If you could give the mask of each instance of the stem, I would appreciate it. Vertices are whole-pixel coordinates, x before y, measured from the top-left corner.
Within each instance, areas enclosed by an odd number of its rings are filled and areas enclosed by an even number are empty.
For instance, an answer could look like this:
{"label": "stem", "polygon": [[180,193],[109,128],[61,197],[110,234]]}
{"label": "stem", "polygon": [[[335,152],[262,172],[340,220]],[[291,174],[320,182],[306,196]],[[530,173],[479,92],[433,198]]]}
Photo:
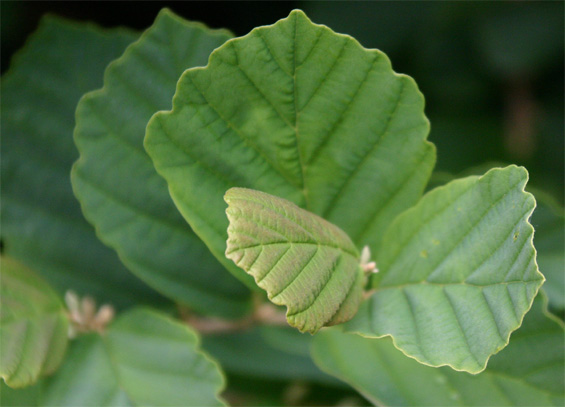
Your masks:
{"label": "stem", "polygon": [[281,312],[274,306],[267,302],[259,303],[256,302],[254,312],[249,316],[239,320],[232,321],[214,318],[207,318],[187,313],[186,310],[179,309],[182,319],[190,326],[204,335],[218,334],[225,333],[242,331],[250,328],[255,325],[265,325],[288,326],[285,314]]}

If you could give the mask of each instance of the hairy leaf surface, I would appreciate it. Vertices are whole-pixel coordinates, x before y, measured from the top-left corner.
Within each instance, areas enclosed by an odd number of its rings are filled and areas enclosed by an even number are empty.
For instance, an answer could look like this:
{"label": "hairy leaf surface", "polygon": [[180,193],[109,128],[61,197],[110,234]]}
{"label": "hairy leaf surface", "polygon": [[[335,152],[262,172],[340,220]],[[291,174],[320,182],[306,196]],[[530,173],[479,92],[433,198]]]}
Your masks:
{"label": "hairy leaf surface", "polygon": [[523,191],[528,177],[526,170],[513,165],[502,169],[493,169],[481,177],[470,177],[457,180],[426,194],[418,204],[398,217],[384,236],[382,247],[376,257],[380,272],[373,276],[372,283],[375,293],[362,305],[356,318],[350,322],[347,329],[371,337],[392,336],[395,345],[408,355],[425,364],[436,366],[449,365],[455,369],[476,373],[484,369],[489,357],[506,346],[512,331],[519,327],[544,279],[537,267],[532,239],[533,229],[528,220],[535,206],[533,196]]}
{"label": "hairy leaf surface", "polygon": [[46,17],[41,20],[38,30],[30,36],[26,45],[13,59],[11,67],[2,79],[1,117],[2,127],[1,146],[2,240],[6,254],[27,264],[47,279],[61,294],[70,288],[81,294],[92,295],[102,302],[110,302],[120,308],[139,301],[154,302],[163,299],[131,274],[122,264],[114,252],[103,245],[96,237],[93,228],[84,220],[80,207],[73,194],[68,174],[77,155],[72,139],[76,104],[83,93],[101,86],[104,69],[109,62],[120,55],[128,44],[136,38],[135,33],[124,30],[105,30],[91,25],[72,23],[56,17]]}
{"label": "hairy leaf surface", "polygon": [[32,385],[40,376],[54,372],[61,363],[67,346],[68,320],[61,301],[57,295],[45,281],[33,272],[19,263],[11,259],[2,257],[0,275],[0,375],[10,387],[22,387]]}
{"label": "hairy leaf surface", "polygon": [[144,128],[152,114],[170,106],[177,81],[184,69],[205,64],[210,53],[231,37],[227,31],[211,30],[200,24],[185,21],[168,10],[163,10],[150,28],[115,61],[106,69],[103,88],[84,95],[77,107],[75,137],[80,156],[72,171],[73,188],[82,205],[85,215],[93,224],[102,240],[117,251],[128,268],[150,285],[174,300],[179,301],[202,313],[231,317],[242,315],[250,308],[248,290],[238,281],[228,274],[181,217],[171,200],[165,181],[156,173],[151,160],[143,148]]}
{"label": "hairy leaf surface", "polygon": [[563,343],[565,339],[563,325],[544,311],[545,306],[541,300],[536,300],[531,311],[526,315],[522,327],[514,333],[508,347],[492,358],[486,371],[474,376],[464,372],[458,372],[446,367],[432,369],[406,357],[394,347],[390,339],[371,339],[339,332],[335,329],[328,330],[315,336],[312,351],[315,362],[323,370],[351,384],[376,406],[441,406],[562,406],[565,400],[563,363],[565,363]]}
{"label": "hairy leaf surface", "polygon": [[223,387],[224,380],[217,364],[201,351],[197,334],[186,326],[153,311],[138,308],[121,315],[103,336],[90,334],[79,338],[73,343],[68,357],[58,373],[44,384],[41,399],[41,405],[74,406],[122,406],[126,405],[159,406],[209,406],[224,405],[217,395]]}
{"label": "hairy leaf surface", "polygon": [[322,218],[307,211],[286,200],[258,191],[241,188],[231,188],[225,195],[225,200],[228,204],[227,213],[229,223],[226,256],[254,277],[257,285],[266,290],[269,298],[274,304],[287,306],[287,321],[301,331],[315,333],[323,326],[338,324],[351,319],[359,307],[365,278],[360,265],[360,254],[345,232]]}
{"label": "hairy leaf surface", "polygon": [[381,51],[365,49],[350,36],[337,34],[324,26],[313,24],[302,11],[296,10],[272,26],[258,27],[246,36],[229,41],[211,54],[207,67],[187,70],[179,80],[171,112],[157,113],[148,124],[145,146],[158,171],[167,181],[173,198],[181,213],[214,254],[239,278],[254,286],[248,275],[224,257],[227,224],[223,194],[231,187],[253,188],[289,200],[337,225],[347,233],[358,247],[368,244],[374,252],[386,227],[396,215],[412,205],[419,199],[435,160],[434,146],[425,141],[430,126],[423,112],[424,100],[412,78],[394,73],[387,57]]}

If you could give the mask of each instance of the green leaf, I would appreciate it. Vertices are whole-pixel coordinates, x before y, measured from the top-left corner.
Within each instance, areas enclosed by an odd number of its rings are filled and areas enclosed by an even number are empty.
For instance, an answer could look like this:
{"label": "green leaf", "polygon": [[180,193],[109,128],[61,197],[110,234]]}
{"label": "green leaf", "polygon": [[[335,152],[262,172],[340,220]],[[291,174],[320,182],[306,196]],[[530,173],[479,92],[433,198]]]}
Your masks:
{"label": "green leaf", "polygon": [[565,339],[563,325],[545,313],[542,300],[536,300],[531,311],[526,315],[522,327],[514,333],[508,347],[492,358],[486,370],[478,375],[472,375],[445,367],[431,368],[406,357],[396,349],[388,338],[376,340],[339,332],[334,327],[315,336],[312,350],[314,359],[321,369],[349,383],[375,405],[407,406],[411,405],[428,406],[562,406],[565,401],[563,366],[565,362],[563,343]]}
{"label": "green leaf", "polygon": [[128,272],[113,252],[98,241],[92,228],[84,219],[71,188],[69,172],[76,157],[76,151],[72,141],[73,117],[77,102],[82,94],[101,85],[104,68],[113,59],[120,55],[128,44],[135,39],[135,34],[125,30],[104,30],[90,25],[73,23],[54,17],[42,18],[39,28],[29,39],[25,47],[14,57],[11,68],[2,79],[1,117],[2,127],[1,147],[2,239],[5,253],[31,267],[43,276],[61,293],[71,288],[79,293],[92,295],[102,302],[111,302],[120,308],[139,301],[155,302],[163,299]]}
{"label": "green leaf", "polygon": [[287,321],[302,332],[316,333],[322,326],[339,324],[349,320],[355,315],[361,301],[365,279],[360,263],[360,254],[345,232],[334,225],[286,200],[258,191],[241,188],[232,188],[226,192],[225,197],[228,207],[226,211],[229,222],[226,256],[254,277],[257,285],[267,291],[268,297],[274,304],[287,306]]}
{"label": "green leaf", "polygon": [[187,22],[166,9],[160,13],[151,27],[115,61],[106,69],[103,88],[89,93],[82,98],[77,108],[74,138],[81,155],[72,170],[73,188],[82,205],[86,217],[94,225],[101,240],[116,250],[127,267],[148,284],[174,300],[179,301],[202,313],[231,317],[240,316],[250,309],[249,291],[228,273],[223,268],[181,217],[170,198],[165,181],[156,173],[151,160],[143,149],[145,127],[152,114],[170,106],[177,80],[186,68],[203,65],[212,51],[231,37],[224,30],[211,30],[198,23]]}
{"label": "green leaf", "polygon": [[510,166],[503,169],[493,169],[481,177],[470,177],[457,180],[426,194],[418,204],[398,217],[384,236],[384,242],[376,258],[380,272],[374,276],[372,282],[375,292],[361,307],[357,317],[348,324],[348,330],[372,337],[392,336],[395,345],[408,355],[427,365],[436,366],[449,365],[455,369],[476,373],[484,369],[489,357],[506,346],[512,331],[519,327],[544,279],[537,269],[532,241],[533,229],[528,220],[535,206],[533,196],[523,191],[528,175],[522,167]]}
{"label": "green leaf", "polygon": [[313,336],[300,333],[296,330],[289,327],[258,326],[241,332],[236,332],[219,335],[208,335],[203,337],[203,348],[218,360],[227,373],[254,379],[267,379],[279,381],[287,380],[292,381],[303,381],[336,387],[345,387],[343,383],[324,373],[313,363],[309,353],[309,349]]}
{"label": "green leaf", "polygon": [[563,249],[565,246],[565,216],[563,207],[557,206],[555,207],[544,200],[542,194],[535,193],[538,204],[533,214],[531,223],[535,228],[535,235],[534,240],[537,253],[537,260],[540,270],[547,279],[542,288],[548,296],[550,307],[555,310],[561,311],[565,310],[565,254]]}
{"label": "green leaf", "polygon": [[157,406],[210,406],[224,404],[217,396],[223,387],[224,380],[217,364],[199,349],[199,341],[196,333],[187,327],[160,314],[146,309],[134,309],[119,317],[103,336],[92,334],[78,338],[70,349],[69,355],[58,374],[45,383],[41,399],[41,405],[76,406],[152,405]]}
{"label": "green leaf", "polygon": [[14,388],[28,386],[36,382],[39,377],[54,372],[61,363],[67,347],[68,319],[62,303],[56,294],[46,282],[33,272],[14,260],[2,257],[1,264],[0,279],[2,283],[0,287],[0,375],[8,385]]}
{"label": "green leaf", "polygon": [[434,146],[425,141],[430,126],[423,112],[424,100],[412,78],[394,73],[386,56],[381,51],[365,49],[351,37],[334,33],[327,27],[313,24],[301,10],[294,10],[288,17],[271,26],[259,27],[244,37],[231,40],[212,53],[207,67],[187,70],[179,80],[171,112],[157,113],[148,124],[145,145],[158,171],[167,181],[173,198],[181,213],[218,259],[238,277],[253,287],[255,283],[224,256],[227,224],[223,194],[231,187],[252,188],[286,199],[328,220],[344,230],[358,247],[369,245],[374,253],[386,227],[396,215],[411,206],[419,199],[435,160]]}

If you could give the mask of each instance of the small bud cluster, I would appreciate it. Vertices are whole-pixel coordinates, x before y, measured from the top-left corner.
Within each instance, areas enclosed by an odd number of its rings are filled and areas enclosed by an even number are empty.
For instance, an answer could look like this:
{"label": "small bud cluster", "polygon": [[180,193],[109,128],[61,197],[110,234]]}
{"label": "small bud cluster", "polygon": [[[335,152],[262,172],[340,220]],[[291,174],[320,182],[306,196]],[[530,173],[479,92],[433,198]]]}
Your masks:
{"label": "small bud cluster", "polygon": [[370,261],[371,257],[371,255],[370,250],[368,246],[364,246],[362,250],[361,255],[360,263],[361,267],[366,274],[374,273],[378,273],[378,269],[376,265],[376,262],[372,261]]}
{"label": "small bud cluster", "polygon": [[109,305],[102,305],[97,312],[95,300],[87,295],[81,299],[74,291],[68,291],[65,295],[65,300],[69,313],[70,325],[68,334],[71,339],[81,333],[94,332],[102,333],[107,325],[111,322],[115,313],[113,307]]}

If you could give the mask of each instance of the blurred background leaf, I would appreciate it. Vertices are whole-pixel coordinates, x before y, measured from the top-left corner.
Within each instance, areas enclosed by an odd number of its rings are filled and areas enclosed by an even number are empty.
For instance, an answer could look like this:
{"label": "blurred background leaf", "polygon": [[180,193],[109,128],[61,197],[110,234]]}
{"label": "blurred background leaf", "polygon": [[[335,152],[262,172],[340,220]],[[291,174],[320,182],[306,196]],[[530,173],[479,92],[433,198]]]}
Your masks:
{"label": "blurred background leaf", "polygon": [[103,72],[107,64],[122,53],[125,47],[136,38],[137,34],[125,29],[102,30],[91,24],[83,25],[56,17],[49,16],[42,19],[39,27],[13,61],[10,69],[2,78],[1,121],[2,136],[1,141],[2,240],[3,252],[31,267],[47,279],[61,294],[69,289],[121,307],[137,302],[163,303],[164,299],[131,274],[121,263],[116,254],[102,244],[95,235],[94,230],[83,218],[79,205],[72,192],[70,180],[70,167],[78,156],[72,138],[76,105],[82,94],[101,85]]}

